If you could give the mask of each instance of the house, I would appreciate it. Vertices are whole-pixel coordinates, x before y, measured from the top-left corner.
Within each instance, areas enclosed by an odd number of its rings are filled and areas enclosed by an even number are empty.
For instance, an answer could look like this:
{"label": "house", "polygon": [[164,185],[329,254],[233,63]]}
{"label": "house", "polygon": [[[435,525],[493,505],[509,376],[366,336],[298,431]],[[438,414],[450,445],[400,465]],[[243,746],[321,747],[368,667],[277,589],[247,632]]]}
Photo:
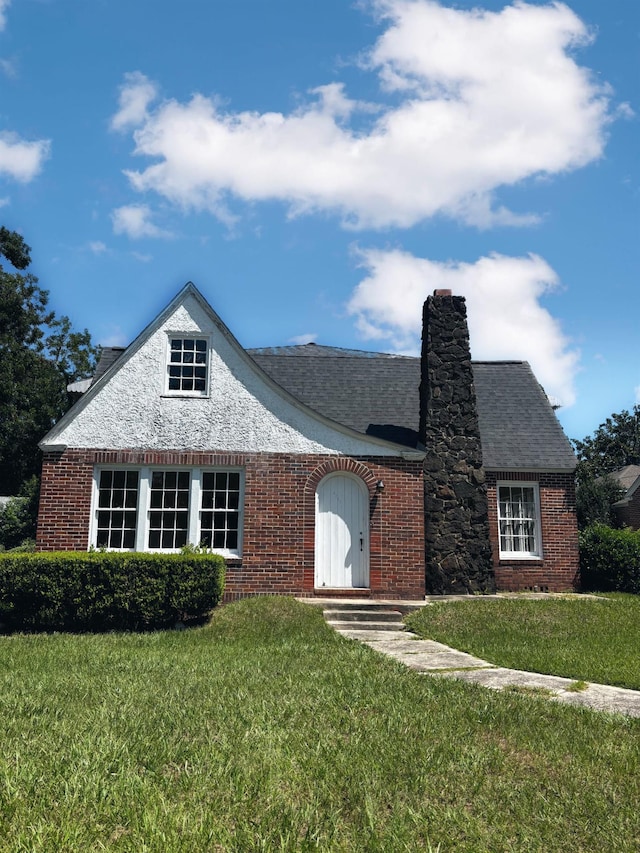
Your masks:
{"label": "house", "polygon": [[607,475],[612,480],[618,484],[625,494],[612,506],[616,519],[621,526],[625,526],[640,530],[640,465],[628,465]]}
{"label": "house", "polygon": [[100,548],[173,551],[188,543],[203,543],[227,557],[227,599],[255,594],[354,595],[381,598],[421,598],[427,592],[483,592],[498,589],[564,590],[577,586],[578,559],[572,450],[542,389],[525,362],[470,362],[464,299],[439,290],[425,302],[422,358],[308,345],[244,350],[194,285],[189,282],[127,349],[108,349],[90,387],[42,441],[43,470],[37,540],[39,550]]}

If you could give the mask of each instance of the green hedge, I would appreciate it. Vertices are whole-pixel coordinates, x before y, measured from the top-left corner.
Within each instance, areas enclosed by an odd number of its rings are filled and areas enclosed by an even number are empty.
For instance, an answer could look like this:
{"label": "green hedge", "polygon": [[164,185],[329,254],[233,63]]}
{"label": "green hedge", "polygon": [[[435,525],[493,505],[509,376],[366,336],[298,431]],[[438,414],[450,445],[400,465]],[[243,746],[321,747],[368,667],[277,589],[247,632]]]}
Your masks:
{"label": "green hedge", "polygon": [[640,532],[627,529],[613,529],[602,524],[594,524],[580,533],[580,559],[581,581],[583,589],[598,591],[620,591],[640,594]]}
{"label": "green hedge", "polygon": [[186,618],[201,618],[219,602],[223,592],[225,564],[221,556],[209,554],[163,554],[99,552],[44,552],[40,553],[0,553],[0,622],[5,630],[70,630],[74,631],[137,630],[166,627]]}

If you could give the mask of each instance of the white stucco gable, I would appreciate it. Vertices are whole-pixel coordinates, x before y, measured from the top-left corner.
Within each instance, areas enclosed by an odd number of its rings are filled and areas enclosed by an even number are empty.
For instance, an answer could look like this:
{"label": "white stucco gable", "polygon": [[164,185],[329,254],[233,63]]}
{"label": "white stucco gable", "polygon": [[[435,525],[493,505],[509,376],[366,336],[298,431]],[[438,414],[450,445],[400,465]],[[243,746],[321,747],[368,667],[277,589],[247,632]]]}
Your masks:
{"label": "white stucco gable", "polygon": [[[107,373],[97,381],[42,441],[41,448],[70,447],[75,448],[185,450],[232,452],[319,453],[353,455],[416,456],[406,448],[364,436],[325,418],[297,401],[266,375],[242,348],[193,284],[189,283],[123,354]],[[202,395],[174,395],[167,390],[167,362],[170,340],[181,335],[207,339],[208,371],[206,392]]]}

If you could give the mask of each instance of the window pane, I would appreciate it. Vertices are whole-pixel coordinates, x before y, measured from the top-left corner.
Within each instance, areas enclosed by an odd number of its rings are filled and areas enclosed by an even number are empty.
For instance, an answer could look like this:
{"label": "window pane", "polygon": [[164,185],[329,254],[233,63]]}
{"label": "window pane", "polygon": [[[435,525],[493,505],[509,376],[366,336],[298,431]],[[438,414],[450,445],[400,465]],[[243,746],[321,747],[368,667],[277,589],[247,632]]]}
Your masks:
{"label": "window pane", "polygon": [[[138,482],[138,471],[118,470],[100,471],[97,505],[99,509],[96,516],[96,546],[107,548],[133,548],[135,544],[135,535],[137,524]],[[127,511],[123,511],[126,505]]]}
{"label": "window pane", "polygon": [[150,499],[150,505],[157,511],[149,512],[149,531],[148,548],[176,549],[186,544],[188,531],[190,484],[190,471],[174,471],[153,472]]}
{"label": "window pane", "polygon": [[217,472],[213,474],[205,472],[201,479],[200,532],[200,542],[216,549],[237,551],[239,546],[240,496],[240,474],[236,472]]}

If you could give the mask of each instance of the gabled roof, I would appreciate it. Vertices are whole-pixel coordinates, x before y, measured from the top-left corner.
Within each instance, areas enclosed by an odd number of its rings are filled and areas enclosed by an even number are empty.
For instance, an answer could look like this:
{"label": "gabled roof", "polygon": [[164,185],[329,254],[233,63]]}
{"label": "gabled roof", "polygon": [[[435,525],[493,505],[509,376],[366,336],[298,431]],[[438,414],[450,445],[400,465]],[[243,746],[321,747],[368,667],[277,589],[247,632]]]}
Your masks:
{"label": "gabled roof", "polygon": [[[420,358],[307,344],[306,345],[250,349],[245,351],[269,377],[300,402],[329,419],[368,436],[415,448],[418,440],[419,410]],[[544,392],[527,363],[520,361],[472,362],[484,463],[487,470],[534,471],[573,471],[576,463],[573,451]],[[123,353],[122,348],[104,348],[95,381],[114,365]]]}
{"label": "gabled roof", "polygon": [[618,506],[626,504],[640,486],[640,465],[627,465],[607,475],[608,478],[614,480],[625,492],[624,496],[614,505]]}
{"label": "gabled roof", "polygon": [[[311,407],[359,431],[415,446],[418,434],[419,408],[420,358],[347,350],[307,344],[302,346],[250,349],[249,353],[265,371],[290,392]],[[573,451],[543,390],[526,362],[472,362],[484,463],[488,470],[539,470],[572,471],[576,463]]]}
{"label": "gabled roof", "polygon": [[[294,452],[339,452],[421,459],[425,454],[416,448],[373,435],[365,435],[317,410],[312,409],[262,369],[239,343],[193,283],[189,282],[127,348],[105,348],[91,387],[39,443],[42,450],[61,450],[67,447],[139,447],[181,449],[211,449],[254,452],[258,449],[285,448]],[[218,381],[209,388],[205,405],[192,408],[188,429],[180,422],[187,410],[184,406],[172,407],[172,418],[159,413],[163,388],[146,381],[146,372],[157,366],[159,376],[163,376],[163,363],[158,362],[158,340],[166,340],[166,323],[194,325],[192,309],[199,318],[195,328],[207,328],[215,341]],[[241,410],[236,403],[241,396],[243,401]]]}

